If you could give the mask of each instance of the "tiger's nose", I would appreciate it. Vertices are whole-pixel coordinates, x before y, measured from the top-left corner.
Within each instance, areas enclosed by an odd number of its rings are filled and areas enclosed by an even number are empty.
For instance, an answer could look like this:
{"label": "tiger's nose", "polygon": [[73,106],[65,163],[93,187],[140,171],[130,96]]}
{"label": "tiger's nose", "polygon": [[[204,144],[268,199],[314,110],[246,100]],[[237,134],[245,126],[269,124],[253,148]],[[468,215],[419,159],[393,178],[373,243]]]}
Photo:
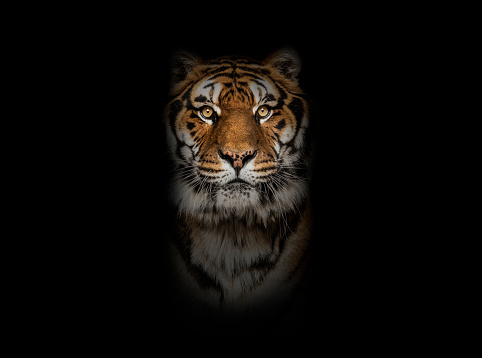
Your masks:
{"label": "tiger's nose", "polygon": [[218,152],[220,157],[228,161],[236,171],[236,175],[238,176],[241,169],[244,165],[256,156],[258,150],[249,150],[239,153],[240,152],[235,152],[228,150],[219,150]]}

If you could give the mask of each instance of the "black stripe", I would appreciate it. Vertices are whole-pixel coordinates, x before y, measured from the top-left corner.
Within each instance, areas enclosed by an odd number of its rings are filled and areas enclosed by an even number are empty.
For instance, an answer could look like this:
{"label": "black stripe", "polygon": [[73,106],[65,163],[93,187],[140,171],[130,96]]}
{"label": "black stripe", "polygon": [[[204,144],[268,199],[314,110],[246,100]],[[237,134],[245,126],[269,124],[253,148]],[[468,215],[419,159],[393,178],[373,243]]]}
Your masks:
{"label": "black stripe", "polygon": [[[226,71],[229,69],[232,69],[232,66],[225,66],[223,67],[217,68],[208,72],[207,75],[212,75],[217,74],[221,72]],[[209,80],[212,78],[207,79]]]}
{"label": "black stripe", "polygon": [[[293,210],[289,213],[287,213],[287,224],[285,224],[285,220],[279,220],[278,226],[273,230],[273,234],[271,238],[271,254],[273,254],[276,247],[278,248],[278,252],[274,260],[268,260],[269,255],[265,255],[256,260],[253,264],[249,266],[248,270],[252,272],[257,270],[260,275],[258,279],[253,281],[256,285],[260,284],[267,273],[273,269],[279,260],[283,253],[287,238],[296,231],[301,220],[301,217],[297,210]],[[301,212],[303,212],[306,206],[306,200],[302,203]]]}
{"label": "black stripe", "polygon": [[277,82],[272,81],[276,87],[279,93],[280,93],[280,97],[278,98],[278,102],[274,109],[281,108],[283,107],[285,101],[284,101],[287,97],[287,95],[283,88],[276,83]]}
{"label": "black stripe", "polygon": [[203,95],[200,95],[193,100],[196,102],[205,102],[209,99]]}
{"label": "black stripe", "polygon": [[241,58],[237,58],[236,61],[237,63],[241,63],[250,65],[260,65],[262,64],[258,61],[249,58],[245,58],[243,57]]}
{"label": "black stripe", "polygon": [[218,65],[226,63],[233,64],[233,60],[228,58],[217,58],[219,59],[211,60],[209,63],[209,65]]}
{"label": "black stripe", "polygon": [[259,70],[244,66],[237,66],[237,68],[241,69],[243,71],[256,74],[258,75],[260,73]]}
{"label": "black stripe", "polygon": [[198,149],[198,153],[202,152],[201,151],[201,147],[202,148],[206,141],[205,140],[199,145]]}
{"label": "black stripe", "polygon": [[234,78],[234,75],[231,73],[219,73],[221,74],[217,74],[209,78],[208,80],[213,80],[219,77],[223,77]]}
{"label": "black stripe", "polygon": [[187,231],[188,223],[182,217],[179,221],[178,227],[180,232],[179,236],[179,240],[176,240],[177,246],[182,258],[185,262],[187,266],[189,271],[192,275],[197,283],[204,289],[214,289],[222,294],[222,286],[215,280],[211,278],[209,274],[206,273],[200,265],[193,264],[191,260],[191,255],[190,255],[192,243],[192,239],[190,236],[191,233]]}
{"label": "black stripe", "polygon": [[270,170],[277,169],[277,167],[275,166],[271,167],[270,167],[259,169],[252,169],[252,171],[257,172],[265,172]]}
{"label": "black stripe", "polygon": [[270,147],[275,154],[277,156],[275,157],[269,154],[268,155],[276,159],[279,159],[279,153],[276,151],[275,146],[270,144]]}
{"label": "black stripe", "polygon": [[288,107],[294,115],[299,123],[302,118],[304,113],[304,109],[302,100],[300,98],[294,97],[292,101],[288,105]]}
{"label": "black stripe", "polygon": [[264,80],[263,78],[259,76],[252,73],[243,73],[242,76],[245,77],[249,77],[255,80]]}
{"label": "black stripe", "polygon": [[301,99],[297,97],[294,97],[294,98],[290,104],[288,104],[288,107],[291,111],[295,117],[296,126],[295,133],[293,137],[290,141],[286,143],[292,145],[298,134],[302,119],[305,113],[303,103]]}
{"label": "black stripe", "polygon": [[[270,253],[263,256],[262,256],[252,263],[248,268],[249,271],[259,271],[260,275],[260,276],[257,280],[253,280],[254,284],[259,284],[269,271],[273,268],[275,263],[277,259],[275,261],[269,260],[269,256],[271,256],[271,253]],[[276,236],[276,231],[274,235]]]}
{"label": "black stripe", "polygon": [[276,137],[276,140],[279,142],[281,142],[279,135],[275,132],[274,131],[272,128],[271,130]]}
{"label": "black stripe", "polygon": [[[207,172],[217,173],[218,172],[224,172],[224,170],[222,169],[220,170],[216,169],[212,169],[200,166],[198,168],[201,170],[203,170]],[[209,179],[209,176],[205,175],[201,175],[205,177],[207,176]],[[212,162],[210,163],[214,163],[216,162]]]}
{"label": "black stripe", "polygon": [[258,81],[254,81],[256,84],[262,87],[267,91],[267,87],[265,85]]}
{"label": "black stripe", "polygon": [[286,125],[285,119],[281,119],[277,125],[274,127],[279,130],[280,130],[285,127],[285,123]]}
{"label": "black stripe", "polygon": [[182,99],[186,101],[185,107],[189,110],[193,110],[197,109],[192,105],[192,102],[190,97],[191,95],[192,89],[194,86],[194,85],[192,86],[186,90],[187,91],[183,94]]}

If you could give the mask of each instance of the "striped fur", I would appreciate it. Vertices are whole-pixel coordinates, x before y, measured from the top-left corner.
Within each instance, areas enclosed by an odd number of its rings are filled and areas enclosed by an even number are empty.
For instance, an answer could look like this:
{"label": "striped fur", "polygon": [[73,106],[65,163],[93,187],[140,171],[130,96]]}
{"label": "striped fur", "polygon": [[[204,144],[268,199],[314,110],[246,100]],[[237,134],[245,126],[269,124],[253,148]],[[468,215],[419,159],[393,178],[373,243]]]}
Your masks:
{"label": "striped fur", "polygon": [[[205,61],[188,54],[183,54],[176,58],[170,101],[164,111],[169,150],[172,164],[170,199],[176,211],[178,234],[172,249],[173,273],[180,289],[193,300],[224,311],[241,312],[266,305],[283,305],[289,298],[303,272],[310,239],[310,206],[308,192],[308,155],[305,137],[309,122],[308,106],[305,97],[297,82],[299,63],[297,55],[290,51],[281,51],[262,61],[238,57],[226,57]],[[208,117],[203,116],[203,108],[208,108]]]}

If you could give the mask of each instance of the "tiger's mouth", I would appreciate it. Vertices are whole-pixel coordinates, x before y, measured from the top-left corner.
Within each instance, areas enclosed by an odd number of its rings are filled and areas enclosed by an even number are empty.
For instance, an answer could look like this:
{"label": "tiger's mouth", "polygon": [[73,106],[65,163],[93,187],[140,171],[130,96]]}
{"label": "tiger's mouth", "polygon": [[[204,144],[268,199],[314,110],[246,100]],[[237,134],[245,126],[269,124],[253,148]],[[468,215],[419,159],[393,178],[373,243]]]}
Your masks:
{"label": "tiger's mouth", "polygon": [[242,179],[238,178],[236,178],[225,184],[226,185],[244,185],[242,184],[249,186],[253,186],[253,185]]}
{"label": "tiger's mouth", "polygon": [[231,192],[244,192],[251,191],[257,188],[252,184],[244,180],[239,178],[236,178],[225,184],[221,187],[222,189],[227,190]]}

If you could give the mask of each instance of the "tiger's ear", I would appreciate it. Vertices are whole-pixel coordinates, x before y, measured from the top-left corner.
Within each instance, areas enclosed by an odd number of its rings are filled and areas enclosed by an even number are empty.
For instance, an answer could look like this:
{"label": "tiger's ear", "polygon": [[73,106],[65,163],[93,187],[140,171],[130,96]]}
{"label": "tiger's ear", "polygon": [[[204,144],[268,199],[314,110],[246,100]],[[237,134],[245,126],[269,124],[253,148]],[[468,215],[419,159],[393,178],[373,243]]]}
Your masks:
{"label": "tiger's ear", "polygon": [[277,71],[297,84],[298,84],[298,76],[301,69],[301,61],[299,56],[296,51],[290,48],[282,49],[274,53],[268,57],[264,62],[277,70]]}
{"label": "tiger's ear", "polygon": [[174,54],[171,61],[171,86],[174,86],[179,83],[185,80],[189,74],[193,71],[194,67],[195,67],[203,61],[197,56],[190,53],[183,51],[181,51]]}

